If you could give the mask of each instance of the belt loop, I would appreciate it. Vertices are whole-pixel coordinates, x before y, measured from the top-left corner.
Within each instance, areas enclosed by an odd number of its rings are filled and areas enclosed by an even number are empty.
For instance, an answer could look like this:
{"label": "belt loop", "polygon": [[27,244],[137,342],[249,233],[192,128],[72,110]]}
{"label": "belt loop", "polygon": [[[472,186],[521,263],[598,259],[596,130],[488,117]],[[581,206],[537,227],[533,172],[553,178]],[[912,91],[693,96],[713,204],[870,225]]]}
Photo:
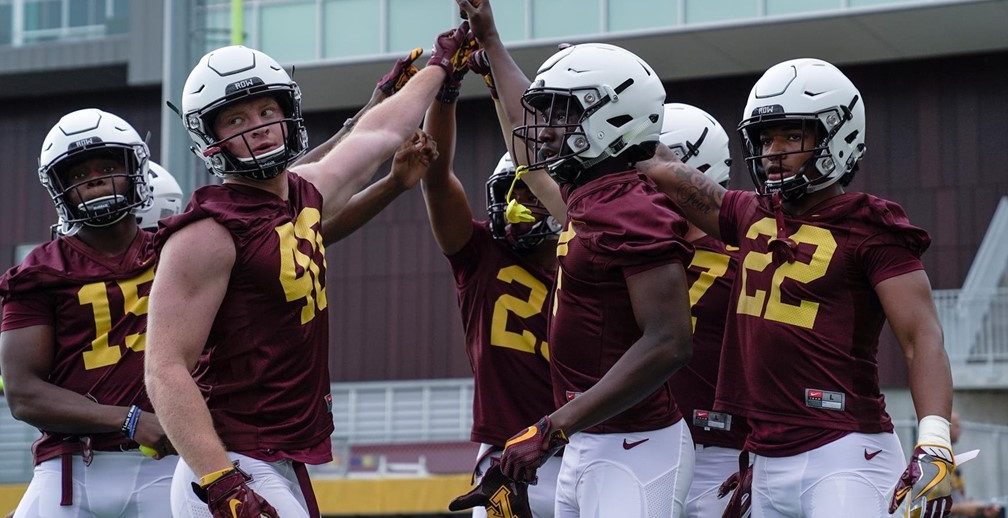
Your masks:
{"label": "belt loop", "polygon": [[300,487],[308,508],[309,518],[320,518],[320,513],[319,508],[313,488],[304,462],[292,461],[292,465]]}
{"label": "belt loop", "polygon": [[73,506],[73,456],[68,453],[61,454],[61,495],[60,506]]}

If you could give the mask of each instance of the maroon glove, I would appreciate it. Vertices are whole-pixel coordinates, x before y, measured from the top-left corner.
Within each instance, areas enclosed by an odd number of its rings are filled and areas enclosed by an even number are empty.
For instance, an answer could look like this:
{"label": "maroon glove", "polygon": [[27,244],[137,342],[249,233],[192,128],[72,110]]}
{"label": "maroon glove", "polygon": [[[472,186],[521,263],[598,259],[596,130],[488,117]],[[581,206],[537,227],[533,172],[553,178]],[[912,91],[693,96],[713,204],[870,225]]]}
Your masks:
{"label": "maroon glove", "polygon": [[488,88],[493,99],[496,100],[499,98],[492,73],[489,59],[486,53],[482,48],[474,52],[470,58],[469,63],[469,70],[482,76],[485,84]]}
{"label": "maroon glove", "polygon": [[412,77],[419,71],[413,62],[424,52],[421,47],[415,48],[406,56],[397,60],[390,71],[377,82],[377,88],[387,96],[390,96],[399,91],[408,81]]}
{"label": "maroon glove", "polygon": [[538,423],[511,437],[506,443],[501,458],[501,471],[508,477],[515,481],[533,484],[537,483],[536,471],[547,459],[555,454],[568,443],[568,439],[563,430],[553,427],[552,423],[548,416],[544,416]]}
{"label": "maroon glove", "polygon": [[456,28],[438,35],[435,41],[431,56],[427,62],[427,66],[437,66],[443,68],[450,77],[455,71],[453,63],[460,62],[460,60],[454,56],[459,53],[468,38],[469,30],[469,25],[468,21],[464,21]]}
{"label": "maroon glove", "polygon": [[455,102],[459,95],[462,81],[465,75],[469,70],[469,65],[471,57],[478,48],[475,38],[471,33],[467,33],[465,39],[457,52],[451,58],[452,71],[449,73],[436,96],[436,99],[444,103]]}
{"label": "maroon glove", "polygon": [[509,480],[501,471],[500,465],[495,463],[487,471],[475,488],[469,492],[454,499],[448,506],[449,511],[455,512],[478,506],[484,506],[488,511],[488,516],[499,516],[505,518],[532,518],[532,514],[528,500],[528,484]]}
{"label": "maroon glove", "polygon": [[234,469],[204,487],[194,482],[192,486],[195,493],[203,502],[207,503],[213,518],[279,518],[277,511],[264,499],[245,484],[253,478],[239,468],[237,462],[235,462]]}
{"label": "maroon glove", "polygon": [[734,490],[721,518],[750,518],[752,473],[752,467],[749,463],[749,457],[748,452],[743,450],[739,458],[739,471],[733,474],[721,484],[718,490],[717,497],[722,498]]}

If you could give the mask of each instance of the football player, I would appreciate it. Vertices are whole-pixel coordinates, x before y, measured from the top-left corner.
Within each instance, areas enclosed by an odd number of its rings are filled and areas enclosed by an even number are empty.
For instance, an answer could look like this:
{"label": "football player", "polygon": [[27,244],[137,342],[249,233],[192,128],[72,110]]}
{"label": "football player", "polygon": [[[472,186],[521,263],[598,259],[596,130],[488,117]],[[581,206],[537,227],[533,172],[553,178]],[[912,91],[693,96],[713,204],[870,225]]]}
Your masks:
{"label": "football player", "polygon": [[172,487],[172,512],[177,516],[204,516],[208,509],[216,517],[319,516],[305,465],[330,462],[332,422],[328,367],[328,326],[324,245],[331,240],[330,220],[377,170],[412,135],[445,77],[454,72],[454,58],[469,29],[464,25],[438,36],[430,61],[395,95],[366,113],[351,132],[319,161],[289,167],[305,150],[307,136],[301,116],[301,89],[274,59],[259,51],[240,46],[223,47],[205,55],[189,75],[182,94],[181,115],[199,157],[225,183],[196,190],[185,213],[163,223],[155,244],[160,249],[159,270],[151,292],[151,344],[145,372],[150,395],[182,457]]}
{"label": "football player", "polygon": [[[549,376],[550,349],[547,340],[547,302],[556,267],[555,251],[559,225],[517,177],[508,154],[503,155],[486,184],[487,220],[475,219],[462,185],[452,169],[455,135],[455,102],[432,103],[425,121],[425,128],[439,143],[442,151],[421,182],[434,237],[452,268],[466,337],[466,349],[474,376],[473,426],[470,440],[480,444],[475,474],[477,481],[500,456],[506,441],[513,433],[554,409]],[[539,484],[529,488],[528,498],[533,515],[538,518],[553,516],[555,484],[561,458],[551,456],[540,471]],[[509,224],[505,216],[509,196],[531,209],[529,221]],[[475,508],[474,517],[487,516],[483,508]]]}
{"label": "football player", "polygon": [[633,168],[633,163],[652,156],[662,125],[665,90],[650,66],[629,51],[610,45],[588,44],[569,46],[546,60],[530,85],[503,46],[493,22],[489,1],[458,0],[488,57],[504,110],[515,131],[514,151],[521,161],[527,148],[528,169],[546,169],[559,185],[568,217],[557,246],[558,266],[549,332],[552,386],[557,409],[507,441],[500,463],[505,474],[518,481],[534,481],[538,465],[567,443],[557,484],[556,516],[681,516],[692,472],[693,444],[666,380],[690,358],[689,300],[684,266],[691,261],[692,248],[685,239],[686,222],[675,213],[670,202]]}
{"label": "football player", "polygon": [[32,446],[36,469],[14,516],[169,516],[167,503],[177,456],[158,461],[138,451],[141,446],[156,459],[174,453],[144,391],[142,370],[145,351],[148,295],[154,274],[153,235],[139,227],[134,212],[151,204],[150,152],[138,133],[123,119],[98,109],[84,109],[64,115],[45,137],[40,154],[38,176],[54,203],[60,220],[70,232],[34,249],[25,260],[0,278],[3,313],[0,353],[6,395],[13,416],[42,430],[42,437]]}
{"label": "football player", "polygon": [[[727,307],[737,266],[736,248],[727,246],[690,223],[686,236],[696,250],[687,271],[693,330],[693,354],[689,363],[670,378],[671,389],[688,423],[695,446],[695,460],[692,481],[686,503],[684,516],[695,518],[720,518],[729,500],[718,496],[719,485],[738,470],[738,461],[748,430],[744,417],[714,410],[715,390],[719,375],[734,376],[738,373],[719,373],[720,354]],[[665,104],[664,119],[660,141],[685,163],[689,164],[723,187],[728,185],[731,161],[728,134],[710,114],[694,106],[676,103]]]}
{"label": "football player", "polygon": [[[865,152],[865,105],[855,85],[836,67],[816,58],[785,61],[768,69],[751,90],[740,127],[746,163],[758,191],[729,191],[664,150],[641,168],[682,208],[695,226],[728,245],[739,247],[739,267],[729,307],[721,364],[742,376],[718,378],[716,410],[747,416],[752,429],[745,448],[755,453],[751,496],[752,516],[883,516],[908,499],[907,512],[915,516],[946,516],[949,505],[948,475],[955,466],[950,443],[951,376],[929,282],[919,258],[931,242],[927,233],[911,224],[899,204],[864,193],[845,192]],[[903,454],[879,389],[876,357],[879,332],[887,318],[907,358],[912,396],[920,420],[918,444],[902,477]],[[736,490],[736,502],[750,497]]]}

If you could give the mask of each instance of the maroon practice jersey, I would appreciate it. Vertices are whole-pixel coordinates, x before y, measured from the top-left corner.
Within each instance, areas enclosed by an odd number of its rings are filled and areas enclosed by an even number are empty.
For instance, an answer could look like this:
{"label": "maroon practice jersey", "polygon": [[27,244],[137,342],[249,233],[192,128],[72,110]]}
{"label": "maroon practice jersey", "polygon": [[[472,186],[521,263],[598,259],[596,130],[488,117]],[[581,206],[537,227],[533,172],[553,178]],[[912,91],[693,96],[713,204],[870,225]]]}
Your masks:
{"label": "maroon practice jersey", "polygon": [[[146,343],[146,318],[149,293],[154,274],[154,256],[151,233],[141,230],[125,253],[116,257],[104,257],[75,237],[62,237],[35,248],[21,264],[9,270],[0,280],[0,296],[4,300],[2,330],[7,331],[34,326],[50,326],[54,329],[55,349],[48,380],[55,385],[87,396],[100,404],[126,407],[135,404],[147,411],[152,411],[143,383],[143,353]],[[42,437],[32,446],[36,464],[64,453],[80,453],[81,446],[77,436],[43,431]],[[109,450],[138,446],[118,432],[90,434],[93,450]]]}
{"label": "maroon practice jersey", "polygon": [[[739,449],[743,447],[748,430],[745,418],[741,416],[714,412],[715,389],[717,384],[723,336],[731,290],[737,267],[736,248],[727,246],[713,238],[706,235],[693,241],[695,253],[686,273],[690,288],[690,298],[693,334],[693,348],[692,357],[688,364],[672,376],[669,381],[674,397],[689,425],[694,444]],[[736,372],[726,372],[720,375],[733,377],[741,375]]]}
{"label": "maroon practice jersey", "polygon": [[[676,214],[669,199],[641,174],[631,171],[605,176],[572,190],[568,184],[562,191],[567,207],[568,222],[558,244],[559,267],[550,331],[552,384],[556,403],[561,405],[592,387],[642,335],[633,311],[626,281],[629,276],[672,263],[689,264],[693,249],[683,238],[687,229],[686,221]],[[661,388],[624,412],[585,431],[596,433],[648,431],[670,426],[682,418],[668,385],[664,383]]]}
{"label": "maroon practice jersey", "polygon": [[449,257],[455,279],[466,338],[466,347],[474,377],[473,426],[470,440],[500,447],[515,433],[555,410],[550,382],[547,328],[548,297],[555,273],[539,266],[503,242],[493,239],[485,222],[472,221],[473,235],[462,249]]}
{"label": "maroon practice jersey", "polygon": [[[719,378],[716,406],[721,410],[748,415],[752,431],[747,446],[760,455],[785,456],[811,450],[851,432],[876,433],[893,430],[879,387],[876,355],[879,334],[884,321],[883,309],[873,287],[881,281],[924,268],[918,259],[931,242],[926,232],[911,225],[900,205],[862,193],[849,193],[830,198],[800,216],[783,215],[770,197],[748,192],[728,191],[720,209],[720,232],[725,243],[740,246],[739,263],[725,334],[722,367],[744,375]],[[789,240],[795,245],[790,263],[783,240]]]}
{"label": "maroon practice jersey", "polygon": [[195,191],[185,213],[163,221],[155,243],[160,249],[175,231],[204,218],[212,218],[231,233],[237,255],[227,289],[193,374],[204,396],[217,432],[228,450],[269,461],[284,457],[313,464],[331,461],[329,437],[333,430],[328,365],[328,326],[324,246],[320,230],[322,197],[312,184],[292,173],[288,173],[288,201],[254,187],[232,184],[205,186]]}

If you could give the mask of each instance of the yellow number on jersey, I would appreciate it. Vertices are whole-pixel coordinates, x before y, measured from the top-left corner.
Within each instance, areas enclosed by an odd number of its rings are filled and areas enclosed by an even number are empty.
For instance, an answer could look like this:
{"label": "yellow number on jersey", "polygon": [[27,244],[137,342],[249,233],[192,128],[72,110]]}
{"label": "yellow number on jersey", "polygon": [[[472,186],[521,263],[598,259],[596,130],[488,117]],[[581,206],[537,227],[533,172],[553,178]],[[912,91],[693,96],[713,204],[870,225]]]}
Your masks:
{"label": "yellow number on jersey", "polygon": [[[696,268],[704,270],[693,283],[689,288],[690,307],[693,308],[718,278],[726,274],[730,260],[728,255],[705,250],[697,250],[690,265],[690,268]],[[697,321],[697,317],[691,316],[692,329],[695,331]]]}
{"label": "yellow number on jersey", "polygon": [[[321,221],[319,209],[309,207],[303,209],[293,224],[289,222],[275,228],[279,236],[280,247],[280,264],[279,279],[284,289],[286,300],[290,302],[305,299],[301,312],[301,325],[305,324],[313,320],[317,312],[324,310],[327,306],[326,290],[322,285],[322,271],[326,266],[323,241],[321,232],[316,232],[313,227]],[[310,244],[312,251],[311,255],[300,252],[298,245],[303,240]],[[323,257],[321,267],[312,258],[317,252]],[[297,275],[297,267],[301,267],[302,275]]]}
{"label": "yellow number on jersey", "polygon": [[[491,345],[509,348],[528,353],[535,354],[537,339],[530,331],[524,330],[520,333],[512,332],[507,330],[508,315],[513,312],[518,318],[525,319],[539,314],[542,310],[547,292],[546,286],[517,264],[500,269],[496,278],[505,283],[517,283],[528,288],[530,292],[528,299],[524,300],[509,294],[502,294],[495,303],[492,317],[490,341]],[[542,354],[545,359],[549,360],[548,345],[544,340],[541,347]]]}
{"label": "yellow number on jersey", "polygon": [[[90,350],[83,352],[84,369],[88,370],[113,365],[122,358],[122,345],[110,344],[108,335],[112,326],[107,284],[104,281],[83,285],[78,292],[78,300],[81,305],[91,305],[95,323],[96,337],[92,342]],[[136,277],[117,282],[124,299],[124,315],[131,314],[138,316],[147,315],[148,296],[138,297],[138,285],[154,280],[154,268],[152,267]],[[124,346],[136,351],[145,350],[145,332],[126,335]]]}
{"label": "yellow number on jersey", "polygon": [[[572,221],[568,221],[567,228],[560,233],[557,248],[557,257],[562,257],[567,255],[568,251],[568,244],[576,235],[572,225]],[[557,307],[562,281],[562,269],[558,263],[552,310],[552,314],[555,316],[557,312]]]}
{"label": "yellow number on jersey", "polygon": [[[738,313],[810,329],[814,326],[820,303],[800,299],[797,305],[785,303],[781,297],[781,285],[786,278],[801,283],[808,283],[824,276],[837,248],[836,240],[828,230],[813,226],[803,224],[789,238],[799,244],[807,244],[816,246],[809,263],[797,262],[785,263],[777,266],[772,279],[769,296],[764,290],[754,290],[753,295],[748,295],[748,270],[763,272],[772,261],[772,253],[749,252],[742,263],[741,274],[741,289],[737,309]],[[776,224],[772,218],[763,218],[752,225],[746,235],[746,239],[756,239],[761,235],[771,238],[776,237]]]}

